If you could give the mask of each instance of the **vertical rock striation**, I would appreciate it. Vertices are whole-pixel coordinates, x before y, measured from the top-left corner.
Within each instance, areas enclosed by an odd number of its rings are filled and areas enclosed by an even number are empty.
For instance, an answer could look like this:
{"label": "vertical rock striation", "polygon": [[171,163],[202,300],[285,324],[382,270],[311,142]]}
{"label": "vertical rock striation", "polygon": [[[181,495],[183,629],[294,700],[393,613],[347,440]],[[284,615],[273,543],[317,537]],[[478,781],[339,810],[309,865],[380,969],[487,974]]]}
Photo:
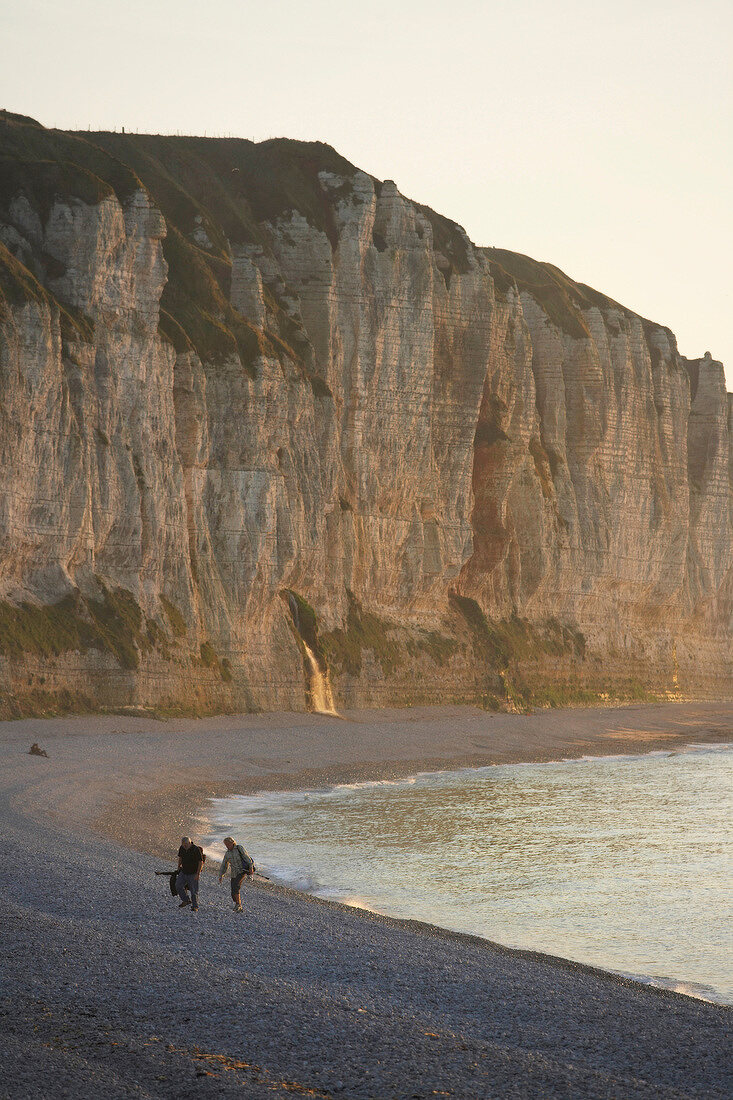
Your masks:
{"label": "vertical rock striation", "polygon": [[612,691],[633,677],[654,689],[730,690],[733,583],[730,404],[719,362],[681,358],[672,334],[548,266],[502,250],[476,248],[459,227],[351,166],[326,146],[60,133],[8,114],[0,118],[0,687],[6,711],[94,705],[302,708],[313,657],[330,667],[337,697],[357,703],[512,696],[521,680],[526,698],[540,680]]}

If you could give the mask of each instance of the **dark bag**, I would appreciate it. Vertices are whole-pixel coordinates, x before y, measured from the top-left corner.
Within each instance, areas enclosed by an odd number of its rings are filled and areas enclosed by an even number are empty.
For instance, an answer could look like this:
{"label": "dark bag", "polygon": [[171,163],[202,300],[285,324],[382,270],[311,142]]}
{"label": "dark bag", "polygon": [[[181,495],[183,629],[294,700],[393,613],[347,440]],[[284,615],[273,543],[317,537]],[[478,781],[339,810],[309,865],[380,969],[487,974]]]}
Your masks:
{"label": "dark bag", "polygon": [[177,888],[176,884],[179,871],[175,871],[171,873],[169,881],[170,891],[172,895],[177,896]]}
{"label": "dark bag", "polygon": [[247,874],[254,873],[255,869],[255,863],[243,847],[238,843],[236,847],[242,859],[243,863],[244,869]]}

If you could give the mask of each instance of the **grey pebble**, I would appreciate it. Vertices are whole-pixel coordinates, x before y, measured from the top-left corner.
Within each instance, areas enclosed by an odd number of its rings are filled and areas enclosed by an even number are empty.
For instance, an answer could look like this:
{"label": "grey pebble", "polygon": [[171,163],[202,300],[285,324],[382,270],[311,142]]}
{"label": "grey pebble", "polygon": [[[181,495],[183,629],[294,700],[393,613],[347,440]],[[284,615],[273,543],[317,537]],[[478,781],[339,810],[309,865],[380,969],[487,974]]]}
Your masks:
{"label": "grey pebble", "polygon": [[156,860],[104,839],[78,834],[19,814],[5,793],[0,798],[4,865],[0,881],[2,987],[0,994],[2,1068],[1,1100],[120,1098],[272,1097],[273,1090],[310,1089],[316,1094],[381,1100],[442,1094],[469,1100],[528,1098],[652,1098],[721,1100],[729,1095],[729,1009],[539,956],[526,956],[488,943],[329,904],[276,886],[248,886],[244,922],[231,912],[226,885],[205,874],[197,922],[167,893],[167,881],[153,878]]}

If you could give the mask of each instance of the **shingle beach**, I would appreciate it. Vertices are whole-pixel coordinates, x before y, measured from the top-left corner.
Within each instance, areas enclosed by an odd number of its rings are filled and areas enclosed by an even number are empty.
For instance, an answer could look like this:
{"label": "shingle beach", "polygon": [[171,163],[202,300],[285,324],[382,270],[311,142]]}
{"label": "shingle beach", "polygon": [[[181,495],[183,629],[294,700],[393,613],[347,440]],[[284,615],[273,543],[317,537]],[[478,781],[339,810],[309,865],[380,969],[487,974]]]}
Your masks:
{"label": "shingle beach", "polygon": [[[372,1098],[544,1098],[729,1097],[731,1010],[551,957],[510,950],[476,938],[356,910],[260,881],[243,891],[244,914],[233,914],[228,892],[209,868],[203,877],[199,913],[179,908],[154,870],[173,866],[181,833],[201,836],[207,797],[474,764],[651,750],[686,743],[733,740],[733,709],[728,703],[673,704],[500,716],[469,708],[349,713],[344,719],[295,713],[162,721],[129,715],[0,723],[0,877],[2,984],[0,991],[0,1098],[239,1097],[302,1096]],[[27,754],[33,741],[49,753],[47,758]]]}

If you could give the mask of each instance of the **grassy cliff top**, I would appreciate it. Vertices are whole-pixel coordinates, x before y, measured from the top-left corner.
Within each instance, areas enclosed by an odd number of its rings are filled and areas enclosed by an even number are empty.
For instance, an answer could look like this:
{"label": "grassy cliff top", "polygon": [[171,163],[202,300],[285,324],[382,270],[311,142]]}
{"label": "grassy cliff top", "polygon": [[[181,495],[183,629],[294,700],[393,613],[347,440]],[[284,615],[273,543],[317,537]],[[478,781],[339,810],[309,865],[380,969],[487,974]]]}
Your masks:
{"label": "grassy cliff top", "polygon": [[[282,333],[261,333],[233,311],[229,303],[231,244],[248,244],[268,250],[268,237],[262,226],[296,211],[328,236],[334,249],[337,243],[333,201],[320,184],[319,173],[326,171],[344,178],[338,193],[343,198],[357,169],[327,144],[278,138],[258,143],[243,139],[102,132],[68,132],[47,128],[24,116],[0,110],[0,220],[13,198],[22,193],[43,221],[57,198],[77,198],[91,205],[114,193],[122,203],[137,189],[145,189],[164,216],[168,230],[163,246],[170,273],[161,304],[161,331],[178,347],[193,346],[202,358],[216,361],[238,351],[248,369],[263,349],[283,353]],[[631,318],[634,314],[593,289],[575,282],[554,266],[502,249],[484,248],[499,293],[513,286],[533,294],[553,324],[577,339],[589,336],[581,311],[592,306],[617,310]],[[461,228],[428,208],[415,204],[432,224],[434,247],[450,259],[451,271],[468,271],[470,247]],[[36,280],[50,290],[40,264],[32,283],[4,256],[2,284],[6,300],[21,300],[37,294]]]}
{"label": "grassy cliff top", "polygon": [[525,255],[498,248],[487,248],[482,250],[489,260],[492,274],[499,290],[505,292],[509,284],[514,283],[520,292],[527,291],[538,302],[552,323],[571,336],[581,339],[590,335],[581,311],[594,307],[605,311],[614,310],[628,318],[638,316],[617,302],[584,284],[576,282],[552,264],[537,261]]}
{"label": "grassy cliff top", "polygon": [[[44,222],[56,199],[79,199],[93,205],[112,193],[123,203],[135,190],[145,189],[164,216],[168,231],[162,247],[170,271],[161,302],[161,333],[179,349],[192,346],[203,360],[217,362],[235,354],[251,374],[260,353],[298,356],[277,332],[262,332],[232,309],[229,300],[231,269],[230,244],[246,243],[269,248],[263,225],[297,209],[312,225],[327,233],[335,246],[333,213],[317,177],[324,170],[351,179],[356,169],[328,145],[279,139],[256,144],[247,140],[108,133],[75,133],[46,129],[33,119],[0,110],[0,221],[14,198],[22,194]],[[37,269],[30,273],[5,252],[0,259],[2,297],[9,302],[28,301],[46,287],[47,297],[62,309],[46,283],[56,275],[39,256]]]}

